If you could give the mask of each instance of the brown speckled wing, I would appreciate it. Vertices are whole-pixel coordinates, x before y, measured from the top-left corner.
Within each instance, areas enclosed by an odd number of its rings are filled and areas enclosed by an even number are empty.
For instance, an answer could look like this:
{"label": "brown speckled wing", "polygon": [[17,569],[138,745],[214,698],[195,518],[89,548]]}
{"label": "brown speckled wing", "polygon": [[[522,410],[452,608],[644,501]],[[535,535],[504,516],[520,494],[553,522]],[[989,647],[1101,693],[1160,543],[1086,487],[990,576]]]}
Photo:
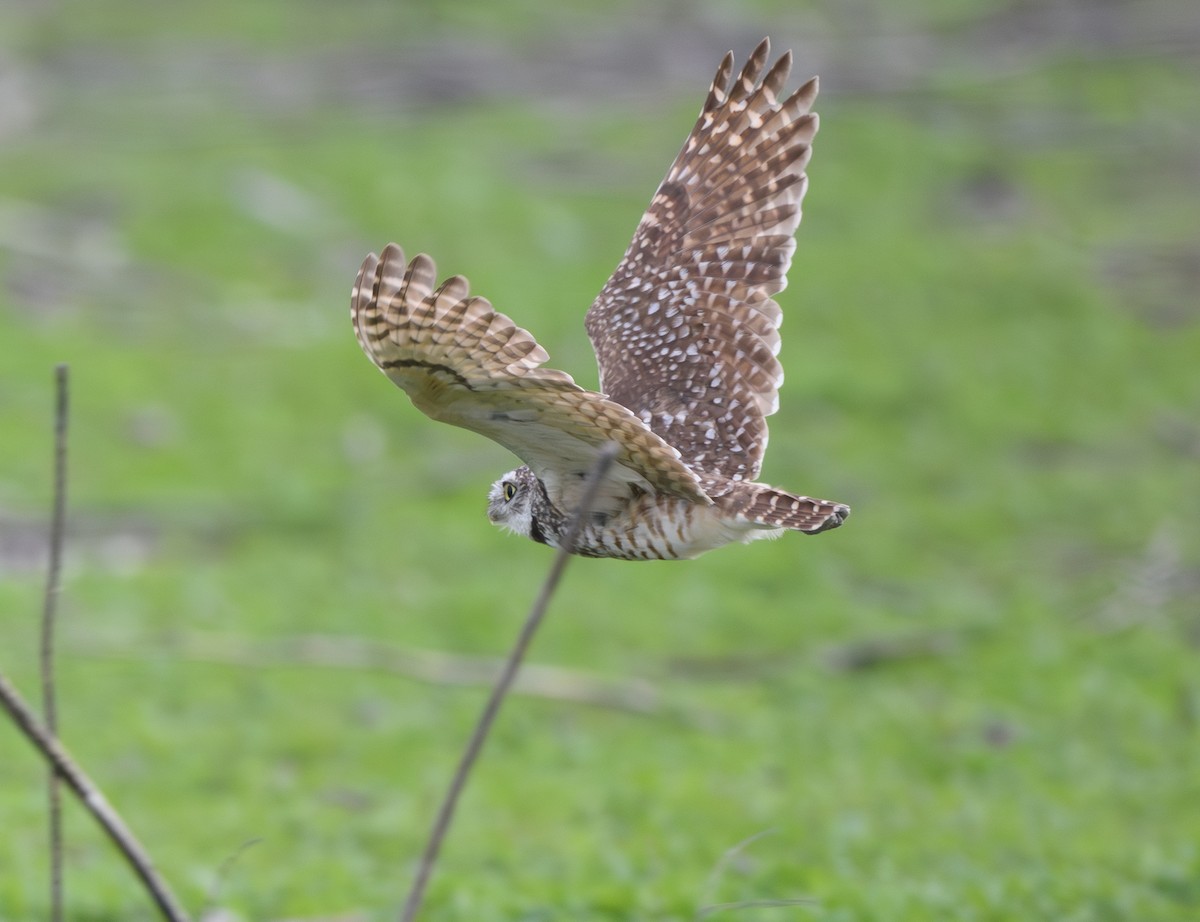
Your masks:
{"label": "brown speckled wing", "polygon": [[818,89],[815,77],[786,98],[779,98],[792,64],[788,52],[764,73],[770,46],[764,39],[732,82],[733,54],[722,61],[696,125],[651,202],[621,263],[588,312],[586,327],[596,353],[604,394],[631,410],[699,472],[741,481],[757,477],[768,437],[765,417],[776,411],[783,374],[778,362],[780,310],[772,296],[785,287],[807,182],[805,171],[819,121],[810,110]]}
{"label": "brown speckled wing", "polygon": [[351,294],[351,313],[358,341],[371,360],[431,418],[483,434],[515,453],[544,482],[551,497],[568,509],[576,502],[599,447],[612,440],[621,446],[602,497],[613,504],[627,498],[634,487],[646,492],[663,492],[710,504],[694,472],[680,461],[679,454],[625,407],[576,385],[568,373],[543,367],[549,356],[529,333],[495,310],[485,298],[470,296],[467,279],[453,276],[437,287],[435,262],[423,253],[406,262],[402,249],[391,243],[378,258],[372,253],[362,264]]}

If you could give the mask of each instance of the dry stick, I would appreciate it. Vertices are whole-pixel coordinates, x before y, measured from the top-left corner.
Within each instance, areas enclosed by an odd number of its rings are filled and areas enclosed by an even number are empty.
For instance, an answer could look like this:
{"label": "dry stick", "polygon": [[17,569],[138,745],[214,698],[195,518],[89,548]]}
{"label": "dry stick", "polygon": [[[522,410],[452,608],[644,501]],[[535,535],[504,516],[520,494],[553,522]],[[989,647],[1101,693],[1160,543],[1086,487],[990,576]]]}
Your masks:
{"label": "dry stick", "polygon": [[758,840],[773,833],[773,827],[758,832],[744,839],[727,849],[718,860],[709,875],[704,892],[704,905],[697,912],[696,919],[702,918],[706,912],[711,912],[713,907],[719,905],[713,902],[718,885],[732,862],[736,858]]}
{"label": "dry stick", "polygon": [[711,900],[718,884],[731,863],[739,854],[761,838],[774,832],[774,829],[767,829],[750,836],[731,847],[720,858],[710,874],[705,890],[705,905],[698,909],[693,919],[701,920],[718,913],[749,908],[775,908],[809,904],[817,902],[807,898],[775,899],[756,899],[712,904]]}
{"label": "dry stick", "polygon": [[168,922],[188,922],[188,917],[162,878],[158,875],[149,856],[101,792],[55,737],[39,722],[33,712],[5,676],[0,671],[0,701],[22,733],[26,736],[100,824],[134,870]]}
{"label": "dry stick", "polygon": [[[61,556],[63,541],[66,495],[66,467],[68,407],[68,365],[60,364],[55,368],[56,396],[54,435],[53,509],[49,542],[49,561],[41,624],[40,662],[43,711],[46,727],[51,735],[57,736],[57,717],[54,666],[54,639],[57,605],[61,590]],[[61,922],[63,915],[63,894],[62,877],[63,855],[61,801],[58,773],[51,767],[48,778],[48,809],[50,864],[50,901],[52,922]]]}
{"label": "dry stick", "polygon": [[0,701],[19,729],[40,752],[50,767],[51,919],[62,919],[61,856],[61,809],[58,780],[65,781],[121,851],[169,922],[187,922],[187,916],[155,870],[147,854],[100,791],[57,740],[53,663],[55,614],[61,587],[61,566],[66,500],[66,443],[68,399],[68,367],[60,364],[56,369],[54,504],[51,527],[49,568],[42,618],[41,658],[42,690],[46,724],[42,725],[16,689],[0,671]]}
{"label": "dry stick", "polygon": [[589,475],[583,496],[571,519],[567,532],[532,608],[493,688],[485,708],[476,724],[438,813],[418,866],[417,872],[400,917],[401,922],[413,922],[422,902],[424,893],[462,790],[489,732],[504,698],[512,685],[526,651],[542,619],[563,572],[582,525],[596,497],[599,486],[618,453],[619,446],[611,442],[602,448]]}

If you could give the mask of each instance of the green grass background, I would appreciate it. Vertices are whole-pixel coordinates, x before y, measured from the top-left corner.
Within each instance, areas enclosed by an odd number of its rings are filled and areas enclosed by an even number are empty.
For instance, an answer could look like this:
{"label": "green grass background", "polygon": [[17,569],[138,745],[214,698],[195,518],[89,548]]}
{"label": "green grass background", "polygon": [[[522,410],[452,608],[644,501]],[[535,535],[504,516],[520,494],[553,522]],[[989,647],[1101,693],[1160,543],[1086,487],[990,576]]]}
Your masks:
{"label": "green grass background", "polygon": [[[666,704],[652,715],[521,697],[510,699],[463,803],[428,899],[429,920],[686,920],[711,903],[805,897],[803,906],[728,909],[719,919],[1188,921],[1200,915],[1200,16],[1181,2],[706,4],[216,2],[188,7],[126,0],[65,0],[0,8],[0,665],[32,698],[50,490],[52,365],[71,363],[71,516],[59,662],[62,735],[140,836],[191,910],[217,906],[223,919],[391,919],[485,690],[422,683],[377,670],[203,662],[188,651],[213,634],[246,648],[312,633],[488,657],[505,652],[551,559],[546,549],[491,529],[483,514],[486,486],[512,463],[499,447],[424,419],[361,356],[348,323],[348,292],[361,256],[391,240],[430,254],[540,338],[556,365],[596,384],[581,318],[691,124],[719,55],[732,46],[741,60],[763,33],[798,52],[797,75],[822,72],[821,124],[785,310],[782,408],[773,421],[767,480],[852,504],[855,516],[837,533],[726,549],[687,564],[574,563],[531,654],[534,662],[652,682]],[[45,918],[44,781],[37,758],[13,729],[0,727],[0,920]],[[68,808],[67,895],[70,920],[152,919],[147,901],[97,830]],[[865,647],[899,654],[849,669],[845,656]],[[725,851],[766,829],[715,877]]]}

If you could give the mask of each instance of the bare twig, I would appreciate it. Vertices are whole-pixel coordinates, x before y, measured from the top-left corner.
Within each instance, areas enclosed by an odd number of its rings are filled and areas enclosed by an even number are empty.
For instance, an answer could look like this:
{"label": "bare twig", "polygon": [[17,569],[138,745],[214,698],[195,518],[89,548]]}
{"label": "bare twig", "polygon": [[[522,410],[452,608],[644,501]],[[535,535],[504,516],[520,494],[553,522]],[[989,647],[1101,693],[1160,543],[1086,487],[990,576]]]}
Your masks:
{"label": "bare twig", "polygon": [[710,874],[705,890],[705,904],[696,911],[695,919],[700,920],[719,912],[739,910],[749,908],[777,908],[811,904],[816,901],[807,898],[757,899],[719,903],[711,902],[717,886],[732,862],[746,849],[761,838],[774,832],[772,828],[750,836],[727,849],[718,861]]}
{"label": "bare twig", "polygon": [[710,873],[704,890],[703,907],[698,910],[696,918],[700,918],[713,907],[721,905],[713,903],[717,887],[730,865],[741,853],[758,840],[773,833],[775,829],[766,829],[752,835],[729,847],[718,860]]}
{"label": "bare twig", "polygon": [[600,483],[617,455],[618,445],[609,442],[601,449],[592,468],[581,500],[571,519],[567,532],[533,606],[530,611],[470,738],[438,813],[418,866],[417,872],[400,917],[401,922],[412,922],[418,912],[430,877],[462,791],[504,699],[512,685],[528,647],[544,616],[550,600],[562,575],[583,523],[596,497]]}
{"label": "bare twig", "polygon": [[[61,567],[66,497],[66,467],[68,408],[68,365],[60,364],[55,368],[56,402],[54,421],[54,445],[53,508],[49,541],[49,561],[41,623],[40,663],[43,711],[46,727],[51,735],[57,735],[58,727],[55,691],[54,644],[57,604],[61,591]],[[50,865],[50,905],[52,922],[61,922],[63,915],[63,855],[61,798],[58,773],[51,767],[48,777],[48,810]]]}
{"label": "bare twig", "polygon": [[221,862],[218,868],[213,882],[207,895],[207,904],[200,909],[199,916],[201,922],[206,922],[210,917],[209,911],[213,910],[215,918],[223,918],[220,914],[216,913],[216,907],[221,890],[231,873],[232,869],[246,851],[262,842],[262,838],[251,838],[244,842]]}
{"label": "bare twig", "polygon": [[188,922],[187,916],[165,882],[154,868],[149,856],[101,792],[61,744],[40,722],[15,688],[0,672],[0,702],[23,734],[37,749],[98,822],[141,880],[167,922]]}
{"label": "bare twig", "polygon": [[[501,658],[456,654],[378,642],[358,637],[308,634],[274,639],[258,639],[191,632],[166,636],[160,642],[176,659],[252,667],[317,667],[380,671],[438,685],[489,686],[495,683],[505,664]],[[524,664],[512,687],[511,693],[645,714],[660,714],[668,709],[660,690],[644,679],[608,676],[581,670],[543,664]],[[141,657],[154,639],[72,633],[65,639],[66,649],[77,654],[120,658]],[[686,717],[691,713],[681,708],[679,713]]]}
{"label": "bare twig", "polygon": [[67,485],[68,366],[56,366],[55,453],[53,512],[50,531],[49,562],[41,624],[40,666],[45,723],[41,723],[16,689],[0,671],[0,702],[19,729],[41,754],[50,768],[49,792],[51,868],[51,919],[60,922],[63,916],[61,807],[59,781],[65,782],[110,837],[139,877],[168,922],[187,922],[187,917],[165,883],[156,872],[147,854],[100,791],[58,741],[54,669],[54,650],[57,604],[61,591],[61,568]]}

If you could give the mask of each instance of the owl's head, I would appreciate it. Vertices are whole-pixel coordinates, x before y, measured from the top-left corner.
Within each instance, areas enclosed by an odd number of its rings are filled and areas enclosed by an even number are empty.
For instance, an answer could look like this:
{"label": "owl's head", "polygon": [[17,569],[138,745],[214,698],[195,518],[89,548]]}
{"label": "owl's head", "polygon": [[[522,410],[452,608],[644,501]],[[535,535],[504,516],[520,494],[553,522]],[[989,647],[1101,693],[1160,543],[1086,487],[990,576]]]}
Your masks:
{"label": "owl's head", "polygon": [[526,465],[505,474],[491,486],[488,498],[488,517],[491,522],[516,534],[540,540],[537,536],[541,532],[534,518],[533,506],[538,484],[536,477]]}

